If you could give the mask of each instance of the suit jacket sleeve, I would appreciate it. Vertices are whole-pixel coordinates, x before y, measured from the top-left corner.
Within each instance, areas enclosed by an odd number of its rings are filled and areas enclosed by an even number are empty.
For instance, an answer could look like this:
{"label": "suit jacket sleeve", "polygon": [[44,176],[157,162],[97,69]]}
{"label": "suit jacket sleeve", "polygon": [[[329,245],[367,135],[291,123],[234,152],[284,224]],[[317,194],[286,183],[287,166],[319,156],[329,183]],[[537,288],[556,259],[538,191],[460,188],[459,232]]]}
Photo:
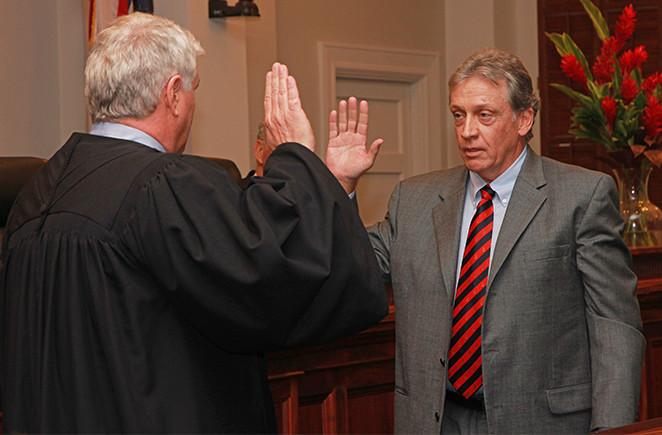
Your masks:
{"label": "suit jacket sleeve", "polygon": [[249,352],[281,347],[305,346],[324,342],[365,329],[380,320],[388,311],[386,294],[368,237],[353,204],[344,191],[317,156],[298,144],[284,144],[277,148],[269,159],[264,176],[254,180],[246,190],[241,189],[213,164],[185,156],[168,156],[169,162],[153,173],[146,173],[136,196],[136,213],[126,218],[129,226],[127,241],[139,262],[145,264],[166,294],[190,322],[204,334],[228,351]]}
{"label": "suit jacket sleeve", "polygon": [[400,182],[395,188],[392,194],[389,202],[387,215],[384,220],[373,225],[367,228],[368,234],[384,279],[387,283],[390,281],[391,274],[390,255],[391,245],[395,239],[396,235],[396,217],[395,213],[398,207],[401,185]]}
{"label": "suit jacket sleeve", "polygon": [[642,326],[638,302],[636,295],[637,279],[629,267],[631,260],[630,253],[620,236],[624,225],[618,209],[618,194],[612,178],[604,175],[598,183],[585,215],[581,221],[577,233],[577,266],[584,280],[587,324],[589,334],[592,380],[592,428],[603,427],[613,427],[634,422],[637,414],[645,340],[641,332]]}

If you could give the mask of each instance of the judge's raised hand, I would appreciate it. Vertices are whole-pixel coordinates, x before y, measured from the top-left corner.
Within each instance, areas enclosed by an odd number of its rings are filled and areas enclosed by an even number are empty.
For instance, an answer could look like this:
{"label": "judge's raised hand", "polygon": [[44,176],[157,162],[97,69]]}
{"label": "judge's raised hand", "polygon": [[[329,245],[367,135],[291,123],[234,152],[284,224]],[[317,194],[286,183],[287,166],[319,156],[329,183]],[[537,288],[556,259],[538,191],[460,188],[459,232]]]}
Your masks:
{"label": "judge's raised hand", "polygon": [[315,139],[311,125],[302,107],[295,79],[288,74],[287,66],[279,63],[274,63],[270,72],[266,74],[265,95],[264,99],[266,134],[266,145],[273,150],[279,145],[286,142],[297,142],[314,151],[315,147]]}
{"label": "judge's raised hand", "polygon": [[338,111],[332,110],[329,117],[329,141],[326,156],[326,162],[327,166],[341,184],[348,194],[355,190],[359,177],[373,166],[383,140],[378,138],[366,150],[368,122],[368,104],[366,100],[361,101],[357,111],[357,98],[350,97],[348,101],[340,101]]}

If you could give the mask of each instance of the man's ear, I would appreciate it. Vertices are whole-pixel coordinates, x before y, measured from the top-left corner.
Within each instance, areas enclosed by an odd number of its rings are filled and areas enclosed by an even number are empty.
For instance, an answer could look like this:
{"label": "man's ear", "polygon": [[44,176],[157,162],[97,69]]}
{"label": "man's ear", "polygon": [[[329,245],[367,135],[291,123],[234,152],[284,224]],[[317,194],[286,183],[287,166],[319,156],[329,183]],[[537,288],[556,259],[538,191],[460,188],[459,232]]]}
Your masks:
{"label": "man's ear", "polygon": [[529,108],[519,113],[517,121],[518,123],[518,134],[523,137],[529,132],[532,127],[534,118],[534,112],[532,108]]}
{"label": "man's ear", "polygon": [[182,80],[181,75],[176,74],[168,79],[164,88],[164,94],[165,102],[166,106],[170,112],[174,116],[178,116],[179,112],[178,108],[181,96],[180,92],[179,92],[182,88]]}
{"label": "man's ear", "polygon": [[260,165],[264,165],[266,161],[265,154],[265,147],[263,141],[259,139],[255,141],[254,146],[254,154],[257,161]]}

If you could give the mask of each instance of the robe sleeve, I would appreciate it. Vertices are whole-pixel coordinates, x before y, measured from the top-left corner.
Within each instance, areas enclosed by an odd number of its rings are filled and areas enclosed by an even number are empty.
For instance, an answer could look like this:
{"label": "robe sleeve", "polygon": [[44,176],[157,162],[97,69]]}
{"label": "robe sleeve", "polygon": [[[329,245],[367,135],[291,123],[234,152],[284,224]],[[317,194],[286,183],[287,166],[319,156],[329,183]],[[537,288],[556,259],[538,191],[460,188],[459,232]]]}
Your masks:
{"label": "robe sleeve", "polygon": [[138,264],[147,268],[163,291],[184,317],[209,338],[228,351],[245,352],[318,344],[360,331],[378,322],[388,311],[387,297],[372,247],[354,205],[329,171],[316,155],[300,145],[291,143],[279,146],[268,160],[264,177],[256,177],[244,191],[219,167],[196,157],[171,155],[145,171],[124,207],[125,239]]}

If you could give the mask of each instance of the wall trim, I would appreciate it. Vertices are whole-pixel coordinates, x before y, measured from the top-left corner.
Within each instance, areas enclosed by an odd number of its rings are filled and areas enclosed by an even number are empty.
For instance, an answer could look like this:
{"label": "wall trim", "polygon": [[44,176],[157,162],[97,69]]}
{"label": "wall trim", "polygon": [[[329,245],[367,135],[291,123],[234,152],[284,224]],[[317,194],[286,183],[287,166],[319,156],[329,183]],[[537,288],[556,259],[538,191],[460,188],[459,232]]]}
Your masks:
{"label": "wall trim", "polygon": [[318,153],[323,156],[328,142],[328,113],[335,106],[336,82],[338,78],[404,82],[410,84],[412,105],[411,122],[413,152],[425,153],[424,158],[413,158],[413,173],[423,173],[444,167],[441,139],[441,70],[439,53],[430,51],[368,46],[322,41],[317,41],[319,97],[320,107]]}

